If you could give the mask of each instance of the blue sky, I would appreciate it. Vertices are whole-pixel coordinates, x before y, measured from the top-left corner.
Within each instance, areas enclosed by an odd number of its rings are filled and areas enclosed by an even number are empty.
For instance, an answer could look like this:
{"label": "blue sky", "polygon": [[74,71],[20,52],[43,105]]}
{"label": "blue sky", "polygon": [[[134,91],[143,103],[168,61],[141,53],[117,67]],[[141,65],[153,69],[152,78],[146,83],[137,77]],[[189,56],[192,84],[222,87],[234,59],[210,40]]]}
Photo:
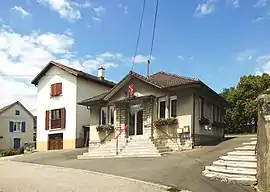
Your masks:
{"label": "blue sky", "polygon": [[[57,60],[76,68],[84,70],[96,75],[98,65],[103,64],[106,68],[106,77],[111,80],[118,81],[131,69],[131,63],[134,52],[143,0],[92,0],[88,1],[80,0],[73,1],[61,0],[31,0],[19,1],[11,0],[1,2],[0,13],[0,54],[0,62],[1,86],[8,87],[12,85],[19,88],[15,90],[29,89],[29,93],[16,93],[13,88],[6,88],[7,95],[1,98],[3,104],[19,99],[25,100],[26,103],[31,103],[37,91],[29,83],[38,72],[51,59]],[[153,55],[154,59],[151,64],[151,72],[164,71],[199,78],[219,93],[225,87],[234,86],[242,75],[270,72],[270,61],[269,38],[270,0],[160,0],[160,2]],[[146,63],[150,50],[153,21],[156,1],[147,1],[139,46],[135,64],[134,70],[142,74],[146,74]]]}

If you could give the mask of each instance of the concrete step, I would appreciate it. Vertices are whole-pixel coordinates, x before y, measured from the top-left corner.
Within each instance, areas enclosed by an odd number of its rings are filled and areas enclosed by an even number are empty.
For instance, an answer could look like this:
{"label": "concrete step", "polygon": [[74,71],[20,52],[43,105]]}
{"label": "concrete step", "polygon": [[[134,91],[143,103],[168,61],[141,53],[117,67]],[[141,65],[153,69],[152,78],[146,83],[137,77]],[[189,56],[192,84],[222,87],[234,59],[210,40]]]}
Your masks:
{"label": "concrete step", "polygon": [[255,156],[255,151],[231,151],[233,152],[228,152],[227,155],[230,156]]}
{"label": "concrete step", "polygon": [[211,178],[218,179],[225,181],[233,182],[238,183],[249,185],[250,185],[254,184],[257,180],[255,176],[238,175],[234,175],[222,173],[214,172],[208,170],[204,170],[202,174],[207,177]]}
{"label": "concrete step", "polygon": [[240,151],[248,151],[252,150],[255,151],[255,145],[253,146],[245,145],[247,146],[240,147],[236,147],[235,150]]}
{"label": "concrete step", "polygon": [[246,162],[244,161],[249,162],[257,162],[256,156],[220,156],[219,159],[229,161],[242,161]]}
{"label": "concrete step", "polygon": [[161,155],[159,154],[146,154],[140,153],[142,154],[127,154],[111,155],[98,155],[94,156],[88,155],[81,155],[77,156],[77,159],[84,160],[91,159],[108,158],[128,158],[141,157],[139,158],[146,157],[161,157]]}
{"label": "concrete step", "polygon": [[250,140],[258,141],[257,140],[257,138],[250,138]]}
{"label": "concrete step", "polygon": [[244,142],[243,145],[256,145],[257,141],[252,141],[250,142]]}
{"label": "concrete step", "polygon": [[243,168],[227,167],[227,168],[223,166],[216,166],[212,165],[214,166],[206,166],[205,169],[213,172],[216,172],[228,174],[234,174],[243,175],[256,176],[257,172],[256,169],[248,168]]}
{"label": "concrete step", "polygon": [[216,161],[215,162],[214,160],[213,165],[220,166],[236,167],[247,168],[252,168],[256,169],[257,165],[257,163],[255,162],[246,162],[232,161],[218,160]]}

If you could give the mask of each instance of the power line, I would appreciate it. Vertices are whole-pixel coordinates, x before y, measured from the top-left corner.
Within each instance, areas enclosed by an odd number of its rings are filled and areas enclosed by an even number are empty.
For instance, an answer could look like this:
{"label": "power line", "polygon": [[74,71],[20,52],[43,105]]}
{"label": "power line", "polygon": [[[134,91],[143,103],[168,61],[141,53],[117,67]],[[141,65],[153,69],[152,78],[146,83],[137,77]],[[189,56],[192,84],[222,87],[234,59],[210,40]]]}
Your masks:
{"label": "power line", "polygon": [[137,54],[139,43],[140,38],[141,34],[141,30],[144,16],[146,3],[146,0],[144,0],[143,3],[143,7],[141,15],[140,23],[139,27],[138,34],[137,38],[136,43],[135,51],[132,63],[132,71],[133,71],[135,60]]}
{"label": "power line", "polygon": [[152,57],[153,48],[154,44],[156,29],[157,18],[159,6],[159,0],[157,0],[156,5],[155,13],[154,22],[153,28],[152,39],[150,51],[149,56],[149,58],[147,62],[147,76],[149,76],[150,66],[151,61]]}

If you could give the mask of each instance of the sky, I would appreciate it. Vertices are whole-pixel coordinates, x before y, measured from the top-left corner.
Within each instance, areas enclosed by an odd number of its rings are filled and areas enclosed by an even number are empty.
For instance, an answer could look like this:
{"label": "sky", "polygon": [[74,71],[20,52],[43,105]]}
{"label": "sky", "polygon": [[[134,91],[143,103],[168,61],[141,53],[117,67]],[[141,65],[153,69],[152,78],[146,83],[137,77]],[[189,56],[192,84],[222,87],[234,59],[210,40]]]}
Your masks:
{"label": "sky", "polygon": [[[31,111],[35,114],[37,89],[30,82],[50,60],[54,60],[97,76],[97,67],[102,64],[106,69],[105,78],[116,82],[122,79],[132,68],[132,61],[134,57],[141,12],[144,0],[19,0],[1,1],[0,12],[0,85],[1,89],[0,100],[0,107],[19,100]],[[270,73],[270,50],[269,46],[270,28],[270,0],[160,0],[150,72],[152,74],[159,71],[163,71],[200,79],[217,92],[221,92],[223,88],[227,88],[236,85],[242,75]],[[145,12],[138,49],[133,70],[146,76],[147,62],[150,52],[156,0],[146,1]]]}

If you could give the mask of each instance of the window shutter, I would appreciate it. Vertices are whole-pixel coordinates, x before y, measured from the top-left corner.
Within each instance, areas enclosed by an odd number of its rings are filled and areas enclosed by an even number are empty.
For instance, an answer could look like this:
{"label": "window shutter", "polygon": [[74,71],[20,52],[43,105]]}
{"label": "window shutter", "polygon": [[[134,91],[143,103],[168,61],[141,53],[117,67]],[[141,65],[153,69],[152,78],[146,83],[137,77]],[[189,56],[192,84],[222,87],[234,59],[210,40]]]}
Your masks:
{"label": "window shutter", "polygon": [[25,132],[26,127],[26,123],[24,122],[22,122],[22,132]]}
{"label": "window shutter", "polygon": [[9,123],[9,128],[10,132],[13,132],[13,127],[14,123],[15,122],[11,121]]}
{"label": "window shutter", "polygon": [[50,117],[49,119],[50,112],[47,110],[45,114],[45,130],[48,130],[49,129],[49,125]]}
{"label": "window shutter", "polygon": [[56,91],[57,89],[56,94],[57,95],[61,95],[62,93],[62,83],[57,83],[56,86]]}
{"label": "window shutter", "polygon": [[61,108],[61,128],[65,128],[66,126],[66,112],[65,108]]}

